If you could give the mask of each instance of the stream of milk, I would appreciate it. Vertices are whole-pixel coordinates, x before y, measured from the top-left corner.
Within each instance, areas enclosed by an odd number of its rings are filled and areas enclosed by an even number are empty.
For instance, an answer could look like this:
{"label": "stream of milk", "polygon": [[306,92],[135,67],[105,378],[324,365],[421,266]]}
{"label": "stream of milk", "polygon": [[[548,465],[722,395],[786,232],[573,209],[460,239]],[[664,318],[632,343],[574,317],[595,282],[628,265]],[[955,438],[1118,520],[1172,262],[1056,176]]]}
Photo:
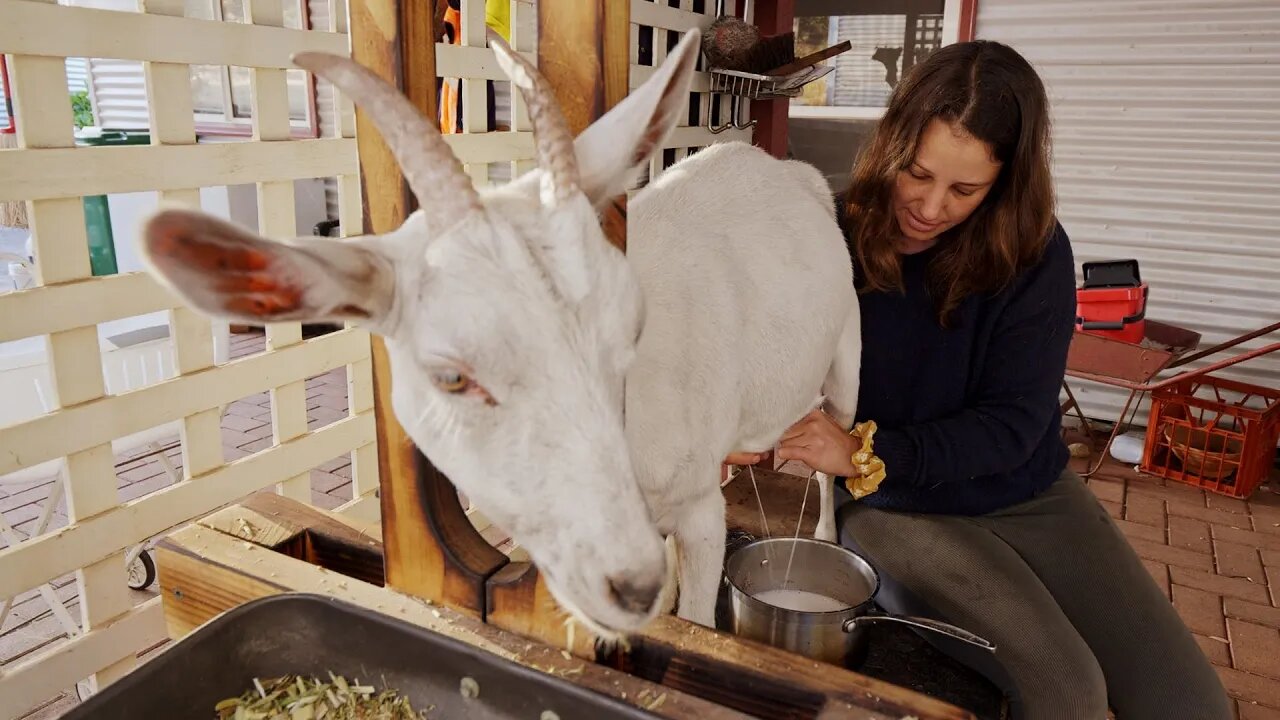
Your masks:
{"label": "stream of milk", "polygon": [[767,604],[784,609],[803,612],[830,612],[848,609],[850,606],[846,603],[828,596],[801,590],[775,589],[756,593],[753,597]]}

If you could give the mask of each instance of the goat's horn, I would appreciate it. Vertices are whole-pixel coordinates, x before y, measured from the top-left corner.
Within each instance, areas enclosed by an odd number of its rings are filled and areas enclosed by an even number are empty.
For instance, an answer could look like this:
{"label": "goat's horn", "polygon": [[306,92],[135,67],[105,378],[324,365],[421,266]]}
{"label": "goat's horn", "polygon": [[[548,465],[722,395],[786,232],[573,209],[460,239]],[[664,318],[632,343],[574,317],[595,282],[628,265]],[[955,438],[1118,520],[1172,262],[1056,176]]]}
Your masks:
{"label": "goat's horn", "polygon": [[501,36],[489,29],[489,42],[501,67],[524,99],[534,134],[539,164],[542,169],[541,197],[544,205],[554,206],[570,199],[579,189],[579,174],[573,136],[562,112],[546,80],[528,60],[511,49]]}
{"label": "goat's horn", "polygon": [[296,65],[329,81],[361,107],[376,127],[396,159],[411,189],[428,219],[429,226],[435,231],[443,232],[469,211],[480,207],[479,197],[470,179],[437,128],[422,115],[403,94],[369,70],[349,58],[322,52],[301,52],[291,58]]}

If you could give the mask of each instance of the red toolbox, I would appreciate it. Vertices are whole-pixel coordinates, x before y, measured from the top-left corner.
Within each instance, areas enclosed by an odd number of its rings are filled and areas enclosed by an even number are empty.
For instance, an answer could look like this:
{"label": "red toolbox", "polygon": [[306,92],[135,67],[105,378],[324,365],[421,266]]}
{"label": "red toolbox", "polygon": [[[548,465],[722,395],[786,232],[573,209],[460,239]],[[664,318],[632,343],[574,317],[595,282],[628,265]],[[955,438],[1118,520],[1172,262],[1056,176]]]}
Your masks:
{"label": "red toolbox", "polygon": [[1077,291],[1076,326],[1083,332],[1136,344],[1141,343],[1145,336],[1145,309],[1148,292],[1148,285],[1141,281],[1137,260],[1117,260],[1103,262],[1085,263],[1083,267],[1084,283]]}

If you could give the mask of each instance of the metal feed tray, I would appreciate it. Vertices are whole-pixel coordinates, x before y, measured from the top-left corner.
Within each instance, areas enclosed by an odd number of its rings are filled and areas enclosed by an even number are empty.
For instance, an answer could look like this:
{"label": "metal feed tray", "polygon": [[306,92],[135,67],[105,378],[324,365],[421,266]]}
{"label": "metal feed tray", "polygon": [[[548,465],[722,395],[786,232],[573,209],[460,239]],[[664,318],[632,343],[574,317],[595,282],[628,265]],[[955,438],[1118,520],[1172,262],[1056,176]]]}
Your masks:
{"label": "metal feed tray", "polygon": [[1068,375],[1101,381],[1116,380],[1132,383],[1145,383],[1176,360],[1197,347],[1201,338],[1199,333],[1148,319],[1145,325],[1145,340],[1141,343],[1132,343],[1076,331],[1071,342],[1068,357]]}
{"label": "metal feed tray", "polygon": [[714,69],[710,71],[712,92],[728,94],[754,100],[787,99],[799,96],[804,86],[825,76],[835,69],[831,66],[814,66],[802,68],[794,73],[782,76],[771,76],[724,69]]}
{"label": "metal feed tray", "polygon": [[746,100],[777,100],[798,97],[802,92],[804,86],[827,75],[835,69],[831,66],[808,66],[786,75],[776,76],[755,74],[738,71],[714,68],[710,70],[710,88],[713,94],[727,95],[730,99],[729,120],[718,125],[713,122],[711,111],[706,113],[706,127],[715,135],[731,128],[743,130],[753,127],[758,121],[754,119],[744,122],[740,119],[743,113],[742,102]]}
{"label": "metal feed tray", "polygon": [[[169,720],[211,720],[218,701],[240,695],[253,687],[253,679],[295,674],[327,678],[329,672],[407,697],[418,711],[434,706],[428,718],[513,719],[539,720],[547,710],[561,718],[648,719],[658,716],[584,688],[562,678],[535,671],[468,644],[347,603],[317,595],[285,594],[248,602],[212,620],[64,716],[64,720],[132,720],[158,718]],[[475,698],[464,698],[460,690],[463,678],[471,678],[479,688]]]}

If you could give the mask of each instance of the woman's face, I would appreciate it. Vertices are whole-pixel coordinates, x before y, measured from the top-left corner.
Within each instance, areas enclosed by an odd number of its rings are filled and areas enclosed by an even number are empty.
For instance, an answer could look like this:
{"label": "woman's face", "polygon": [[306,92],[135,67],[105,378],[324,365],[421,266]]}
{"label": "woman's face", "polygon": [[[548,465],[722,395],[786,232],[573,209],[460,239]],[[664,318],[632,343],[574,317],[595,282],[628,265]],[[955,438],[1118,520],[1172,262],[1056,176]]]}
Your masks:
{"label": "woman's face", "polygon": [[899,172],[895,183],[893,206],[901,234],[895,241],[899,253],[914,254],[932,247],[942,233],[962,222],[974,211],[986,196],[998,176],[1001,166],[993,157],[992,149],[988,144],[975,138],[957,124],[934,119],[922,133],[914,161],[908,168]]}

